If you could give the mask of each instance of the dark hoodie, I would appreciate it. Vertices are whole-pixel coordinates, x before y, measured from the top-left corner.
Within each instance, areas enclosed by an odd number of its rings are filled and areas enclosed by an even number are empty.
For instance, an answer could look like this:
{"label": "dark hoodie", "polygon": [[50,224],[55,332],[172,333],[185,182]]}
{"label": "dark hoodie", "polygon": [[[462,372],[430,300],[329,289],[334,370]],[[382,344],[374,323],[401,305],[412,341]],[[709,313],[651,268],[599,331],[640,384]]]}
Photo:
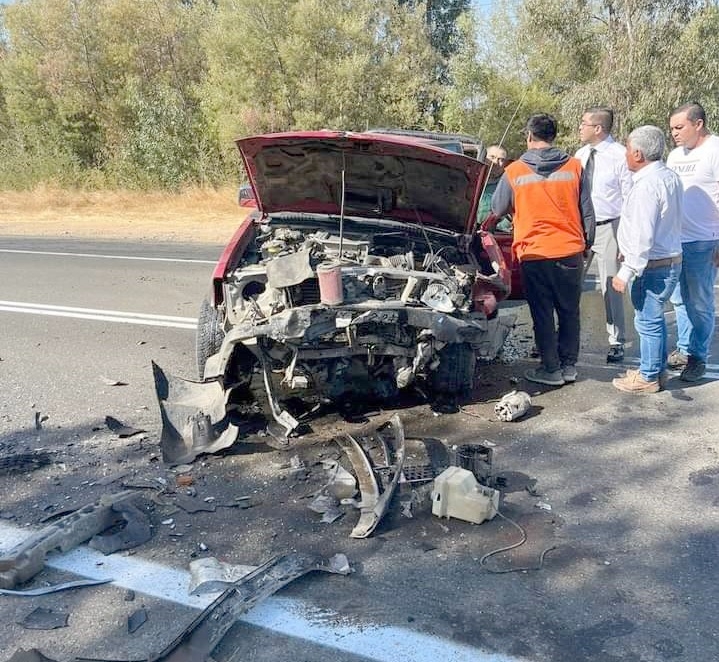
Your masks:
{"label": "dark hoodie", "polygon": [[[554,146],[540,149],[531,149],[522,154],[519,160],[525,163],[536,173],[546,177],[566,163],[572,157]],[[595,216],[591,198],[591,191],[580,182],[580,200],[579,209],[584,231],[586,249],[590,248],[594,242],[595,230]],[[499,181],[491,200],[492,212],[499,217],[514,211],[514,197],[512,188],[505,172]]]}

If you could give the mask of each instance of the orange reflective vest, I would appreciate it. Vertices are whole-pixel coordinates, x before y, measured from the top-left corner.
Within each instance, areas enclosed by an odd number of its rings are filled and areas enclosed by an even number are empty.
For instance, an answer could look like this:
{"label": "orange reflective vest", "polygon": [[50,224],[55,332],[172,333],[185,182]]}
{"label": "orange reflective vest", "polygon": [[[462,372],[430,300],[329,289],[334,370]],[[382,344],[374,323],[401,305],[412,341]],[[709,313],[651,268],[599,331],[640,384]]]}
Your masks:
{"label": "orange reflective vest", "polygon": [[580,185],[582,168],[579,160],[570,158],[567,162],[547,176],[539,175],[527,164],[518,160],[510,164],[505,171],[514,196],[514,225],[512,250],[518,260],[562,258],[582,252],[585,248],[584,234],[580,212]]}

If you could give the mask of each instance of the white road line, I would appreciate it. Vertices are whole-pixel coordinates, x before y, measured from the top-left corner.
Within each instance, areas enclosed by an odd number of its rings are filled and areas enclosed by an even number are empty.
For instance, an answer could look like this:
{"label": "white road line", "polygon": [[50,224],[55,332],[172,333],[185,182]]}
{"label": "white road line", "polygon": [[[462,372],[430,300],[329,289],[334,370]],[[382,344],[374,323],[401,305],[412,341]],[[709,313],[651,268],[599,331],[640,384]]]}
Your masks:
{"label": "white road line", "polygon": [[[318,609],[297,599],[273,596],[268,598],[242,617],[242,621],[279,633],[312,642],[344,652],[358,654],[377,662],[395,662],[400,658],[421,662],[435,662],[440,659],[455,662],[520,662],[519,658],[484,651],[437,637],[424,634],[400,627],[360,623],[356,625],[347,625],[347,616]],[[45,562],[48,567],[63,570],[91,579],[113,579],[113,585],[197,609],[203,609],[217,597],[218,592],[195,597],[187,594],[190,573],[132,556],[113,555],[106,556],[84,545],[62,555],[50,554]],[[34,533],[0,522],[0,554],[5,553]],[[338,577],[326,580],[352,582],[352,577]]]}
{"label": "white road line", "polygon": [[120,323],[166,327],[189,329],[197,329],[197,318],[127,312],[110,310],[85,308],[0,300],[0,311],[63,317]]}
{"label": "white road line", "polygon": [[146,261],[169,262],[191,263],[204,264],[216,264],[216,260],[185,259],[183,258],[166,258],[118,255],[100,254],[67,252],[51,251],[38,251],[14,249],[0,249],[0,253],[12,253],[17,254],[40,255],[59,256],[93,258]]}

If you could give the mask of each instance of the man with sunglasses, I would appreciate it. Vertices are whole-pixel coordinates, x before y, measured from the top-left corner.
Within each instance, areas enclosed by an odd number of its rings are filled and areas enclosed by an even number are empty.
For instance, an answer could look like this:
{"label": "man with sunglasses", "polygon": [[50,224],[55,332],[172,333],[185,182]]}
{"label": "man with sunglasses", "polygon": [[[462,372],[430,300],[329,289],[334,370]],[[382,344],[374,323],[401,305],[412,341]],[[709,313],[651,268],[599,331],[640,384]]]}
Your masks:
{"label": "man with sunglasses", "polygon": [[609,343],[609,347],[606,359],[609,364],[623,361],[626,330],[624,310],[624,297],[611,286],[612,279],[618,272],[620,267],[617,234],[622,205],[632,186],[632,177],[626,163],[625,148],[614,140],[610,133],[613,125],[614,114],[611,108],[596,106],[585,109],[579,125],[579,136],[582,146],[574,156],[581,161],[584,170],[585,184],[590,191],[596,218],[596,233],[592,251],[597,262],[601,290],[605,306],[606,327]]}

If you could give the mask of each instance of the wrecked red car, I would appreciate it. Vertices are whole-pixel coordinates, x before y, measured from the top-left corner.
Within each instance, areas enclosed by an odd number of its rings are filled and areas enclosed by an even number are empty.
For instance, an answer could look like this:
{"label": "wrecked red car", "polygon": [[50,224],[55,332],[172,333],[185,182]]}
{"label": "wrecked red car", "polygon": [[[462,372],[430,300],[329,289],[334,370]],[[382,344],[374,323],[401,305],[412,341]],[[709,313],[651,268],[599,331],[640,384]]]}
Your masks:
{"label": "wrecked red car", "polygon": [[[256,373],[261,379],[274,419],[288,437],[300,424],[283,405],[283,401],[298,397],[305,402],[339,401],[344,398],[389,399],[415,385],[430,396],[469,393],[474,385],[476,358],[492,359],[499,353],[512,322],[498,315],[497,303],[510,292],[510,273],[491,233],[475,230],[477,207],[487,166],[480,161],[397,135],[318,131],[263,135],[236,140],[259,207],[240,226],[215,267],[210,295],[202,304],[197,331],[197,363],[202,384],[159,382],[158,392],[166,426],[184,461],[203,444],[217,447],[219,436],[231,436],[222,420],[229,390],[248,386]],[[173,394],[182,398],[182,411],[176,415],[172,406]]]}

